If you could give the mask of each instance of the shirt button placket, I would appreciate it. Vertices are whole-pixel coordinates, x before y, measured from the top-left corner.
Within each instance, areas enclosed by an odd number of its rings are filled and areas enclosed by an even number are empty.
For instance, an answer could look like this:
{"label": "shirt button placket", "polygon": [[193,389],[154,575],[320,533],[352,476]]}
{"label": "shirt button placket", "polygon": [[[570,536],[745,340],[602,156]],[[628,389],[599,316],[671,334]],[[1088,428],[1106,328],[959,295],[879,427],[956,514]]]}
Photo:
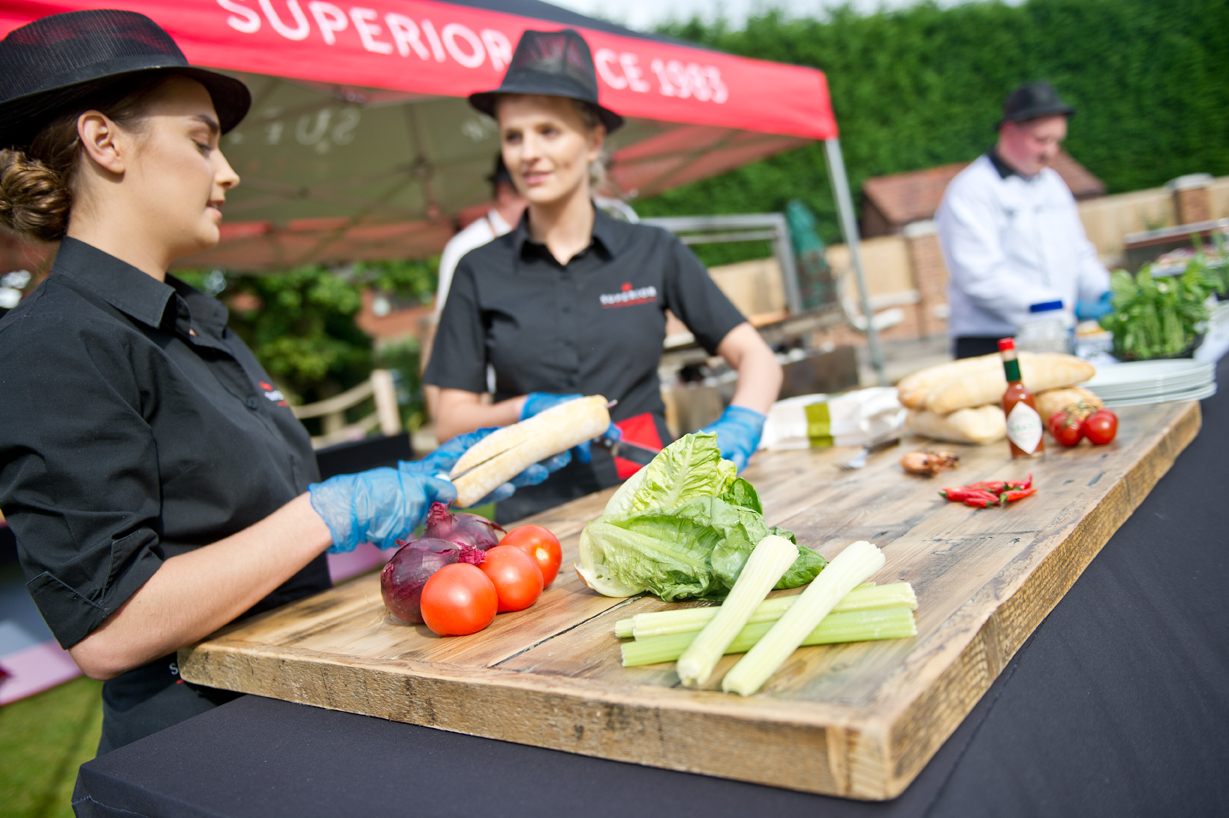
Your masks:
{"label": "shirt button placket", "polygon": [[257,397],[253,396],[249,396],[246,401],[246,405],[249,409],[254,411],[258,409],[259,405],[259,401]]}

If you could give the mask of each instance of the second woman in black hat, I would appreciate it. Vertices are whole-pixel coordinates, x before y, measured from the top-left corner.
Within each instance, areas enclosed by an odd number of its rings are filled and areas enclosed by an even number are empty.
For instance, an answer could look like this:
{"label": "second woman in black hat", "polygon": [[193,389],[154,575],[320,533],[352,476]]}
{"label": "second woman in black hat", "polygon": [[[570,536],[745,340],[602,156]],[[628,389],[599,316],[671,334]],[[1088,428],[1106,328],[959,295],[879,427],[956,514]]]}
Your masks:
{"label": "second woman in black hat", "polygon": [[[457,267],[424,380],[441,388],[436,430],[442,440],[483,426],[511,424],[580,394],[600,394],[618,402],[611,414],[625,438],[657,449],[669,441],[657,373],[665,336],[666,309],[678,316],[710,353],[722,355],[739,374],[732,406],[708,430],[716,433],[724,454],[742,468],[757,446],[765,415],[780,390],[781,370],[768,346],[716,286],[697,258],[666,230],[616,221],[593,206],[594,172],[607,134],[621,126],[622,118],[599,104],[595,72],[587,45],[576,31],[525,32],[499,89],[470,97],[474,107],[497,118],[504,161],[529,207],[520,225],[509,234],[467,254]],[[496,509],[499,521],[509,521],[614,484],[635,469],[603,452],[580,447],[572,464],[541,485],[523,490]],[[495,403],[484,403],[488,364],[495,372]]]}

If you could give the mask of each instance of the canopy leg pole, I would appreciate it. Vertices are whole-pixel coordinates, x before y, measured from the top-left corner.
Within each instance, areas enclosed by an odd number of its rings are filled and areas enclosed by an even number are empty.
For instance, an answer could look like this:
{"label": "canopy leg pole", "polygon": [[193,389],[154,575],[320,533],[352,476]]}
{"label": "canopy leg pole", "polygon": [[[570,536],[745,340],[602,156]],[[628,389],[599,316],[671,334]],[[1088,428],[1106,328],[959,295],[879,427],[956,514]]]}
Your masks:
{"label": "canopy leg pole", "polygon": [[849,185],[838,138],[824,140],[825,154],[837,207],[841,230],[849,250],[861,301],[861,307],[867,323],[866,331],[872,363],[880,385],[888,386],[878,335],[873,325],[869,294],[860,257],[859,237]]}

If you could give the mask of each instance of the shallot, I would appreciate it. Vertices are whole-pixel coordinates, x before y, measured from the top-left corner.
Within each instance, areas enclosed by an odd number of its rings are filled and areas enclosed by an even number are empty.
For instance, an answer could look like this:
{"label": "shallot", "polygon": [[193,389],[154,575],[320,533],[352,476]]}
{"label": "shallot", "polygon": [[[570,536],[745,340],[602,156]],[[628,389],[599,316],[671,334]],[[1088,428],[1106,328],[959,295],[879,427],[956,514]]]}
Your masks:
{"label": "shallot", "polygon": [[955,469],[958,463],[959,457],[950,452],[941,451],[937,452],[921,451],[906,454],[901,459],[900,464],[905,471],[911,473],[932,476],[941,471]]}
{"label": "shallot", "polygon": [[465,563],[476,565],[483,561],[485,554],[483,549],[436,538],[424,537],[406,543],[399,549],[383,568],[380,575],[382,596],[386,606],[394,617],[407,622],[420,624],[424,623],[421,611],[422,590],[428,579],[440,568],[448,564]]}
{"label": "shallot", "polygon": [[446,504],[437,502],[431,505],[422,538],[436,538],[486,551],[499,544],[502,537],[506,532],[501,526],[480,516],[466,513],[450,513]]}

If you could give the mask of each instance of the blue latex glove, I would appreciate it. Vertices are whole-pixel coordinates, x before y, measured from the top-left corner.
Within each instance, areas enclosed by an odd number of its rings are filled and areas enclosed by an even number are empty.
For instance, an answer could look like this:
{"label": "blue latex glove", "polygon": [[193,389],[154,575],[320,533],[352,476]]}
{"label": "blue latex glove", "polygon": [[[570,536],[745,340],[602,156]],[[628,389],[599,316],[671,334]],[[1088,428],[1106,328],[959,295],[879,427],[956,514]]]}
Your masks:
{"label": "blue latex glove", "polygon": [[1089,301],[1081,300],[1077,301],[1075,313],[1077,320],[1096,320],[1112,312],[1111,293],[1107,291],[1101,295],[1097,301]]}
{"label": "blue latex glove", "polygon": [[[454,437],[434,450],[431,454],[418,461],[399,461],[398,468],[401,472],[428,476],[447,475],[466,450],[498,428],[489,427]],[[475,505],[482,505],[506,499],[514,493],[516,488],[538,484],[542,482],[553,472],[566,465],[571,459],[571,452],[564,452],[539,463],[530,465],[520,474],[507,483],[502,484]]]}
{"label": "blue latex glove", "polygon": [[390,468],[378,468],[355,474],[341,475],[308,486],[312,506],[328,525],[334,539],[328,553],[349,552],[362,543],[372,542],[382,549],[394,548],[397,539],[405,539],[424,522],[431,504],[436,501],[449,502],[456,498],[456,491],[451,482],[431,475]]}
{"label": "blue latex glove", "polygon": [[740,472],[745,468],[749,459],[758,447],[766,419],[765,415],[745,407],[730,405],[723,413],[719,420],[699,431],[709,433],[716,433],[723,458],[731,460]]}
{"label": "blue latex glove", "polygon": [[[523,421],[559,404],[584,397],[580,394],[569,394],[563,395],[535,392],[527,395],[519,419]],[[590,441],[585,441],[575,446],[571,450],[578,462],[583,463],[591,463]],[[614,440],[618,440],[623,432],[611,422],[607,430],[602,436]]]}

